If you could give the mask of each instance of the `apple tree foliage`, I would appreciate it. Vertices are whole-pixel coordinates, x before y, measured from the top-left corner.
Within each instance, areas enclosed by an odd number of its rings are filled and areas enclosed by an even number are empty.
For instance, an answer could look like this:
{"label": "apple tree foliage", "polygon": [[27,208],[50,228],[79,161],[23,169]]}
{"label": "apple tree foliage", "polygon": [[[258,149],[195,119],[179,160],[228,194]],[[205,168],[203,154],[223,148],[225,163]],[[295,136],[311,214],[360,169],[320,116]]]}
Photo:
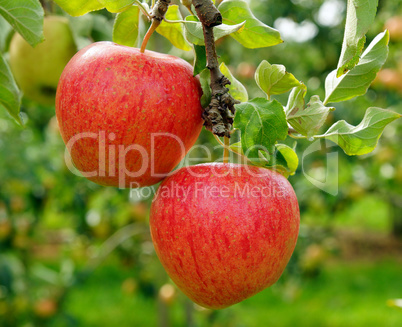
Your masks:
{"label": "apple tree foliage", "polygon": [[[294,174],[298,164],[298,159],[293,148],[280,142],[290,136],[295,139],[305,138],[311,141],[318,139],[327,139],[336,143],[349,155],[361,155],[373,151],[386,125],[400,117],[398,113],[375,107],[368,108],[360,123],[354,126],[343,120],[336,122],[324,132],[320,131],[330,111],[336,110],[332,104],[364,95],[388,56],[389,32],[385,31],[377,35],[365,49],[366,32],[374,21],[379,0],[348,0],[344,38],[338,64],[326,78],[324,100],[315,95],[306,100],[307,86],[292,74],[286,71],[286,67],[263,60],[255,72],[255,81],[267,97],[249,99],[246,89],[231,73],[223,61],[220,66],[221,71],[231,82],[230,93],[238,102],[233,127],[240,137],[240,141],[229,146],[232,151],[247,158],[252,164],[279,170],[286,176]],[[156,30],[180,50],[194,51],[194,75],[200,75],[204,91],[202,101],[204,108],[209,104],[210,96],[203,30],[202,24],[194,13],[191,1],[182,0],[181,4],[189,10],[182,10],[178,4],[170,5],[164,19]],[[149,17],[150,3],[136,0],[53,0],[73,19],[93,11],[104,9],[115,15],[112,38],[114,42],[128,46],[139,46],[141,39],[141,27],[144,23],[143,17]],[[222,23],[214,28],[215,42],[223,37],[231,37],[246,48],[254,49],[274,46],[283,42],[279,32],[256,18],[245,0],[226,0],[215,2],[223,18]],[[39,0],[18,0],[14,1],[0,0],[0,33],[9,33],[11,28],[22,35],[32,47],[43,41],[42,29],[44,12]],[[0,56],[0,103],[19,124],[23,124],[19,114],[21,95],[4,56]],[[71,25],[79,49],[87,44],[90,22],[84,20]],[[290,91],[286,105],[272,98]],[[184,18],[182,12],[189,13]]]}

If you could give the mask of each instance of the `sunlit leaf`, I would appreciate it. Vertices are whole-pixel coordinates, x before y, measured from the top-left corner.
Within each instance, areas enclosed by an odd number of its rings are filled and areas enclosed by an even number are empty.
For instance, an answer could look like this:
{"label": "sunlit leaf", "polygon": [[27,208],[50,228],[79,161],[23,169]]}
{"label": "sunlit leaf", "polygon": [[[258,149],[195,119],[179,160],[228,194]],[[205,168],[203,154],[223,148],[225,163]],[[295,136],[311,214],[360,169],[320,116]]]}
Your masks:
{"label": "sunlit leaf", "polygon": [[269,101],[263,98],[255,98],[255,99],[235,105],[236,109],[236,113],[233,126],[241,131],[241,138],[243,153],[252,161],[259,161],[258,151],[261,150],[265,151],[271,154],[274,150],[274,145],[279,140],[283,140],[287,137],[288,131],[288,127],[284,110],[281,104],[277,100]]}
{"label": "sunlit leaf", "polygon": [[0,17],[0,53],[6,51],[7,44],[7,40],[9,35],[12,30],[12,28],[10,24],[1,16]]}
{"label": "sunlit leaf", "polygon": [[300,82],[291,74],[287,72],[285,66],[276,64],[272,65],[267,61],[263,60],[257,68],[255,75],[255,79],[257,83],[261,90],[267,94],[269,98],[273,95],[285,93],[294,87],[300,85]]}
{"label": "sunlit leaf", "polygon": [[306,86],[302,83],[296,87],[293,88],[289,95],[287,105],[285,109],[286,114],[288,115],[292,112],[296,112],[303,109],[305,105],[305,101],[304,98],[307,91],[307,90]]}
{"label": "sunlit leaf", "polygon": [[349,124],[343,120],[337,122],[329,128],[326,133],[315,137],[318,138],[326,138],[336,143],[349,155],[362,155],[371,152],[376,147],[378,140],[382,133],[386,125],[401,117],[401,115],[397,113],[379,108],[373,107],[368,108],[362,121],[359,125],[355,126]]}
{"label": "sunlit leaf", "polygon": [[[191,50],[191,47],[186,40],[184,36],[184,28],[182,23],[169,23],[163,20],[156,30],[160,34],[165,37],[176,47],[183,50],[187,51]],[[173,21],[178,20],[182,20],[181,14],[179,10],[179,6],[175,5],[170,5],[165,15],[165,19]]]}
{"label": "sunlit leaf", "polygon": [[201,85],[203,93],[203,94],[200,100],[202,107],[205,108],[210,104],[212,95],[210,87],[210,72],[208,69],[204,69],[199,75]]}
{"label": "sunlit leaf", "polygon": [[337,78],[353,68],[359,61],[365,42],[365,35],[374,21],[378,4],[378,0],[347,0],[347,12],[345,30],[341,54],[338,64]]}
{"label": "sunlit leaf", "polygon": [[260,150],[258,153],[261,160],[260,165],[272,169],[276,170],[282,174],[287,177],[294,174],[297,169],[299,161],[297,155],[294,150],[290,147],[284,144],[275,144],[275,149],[272,155],[268,153]]}
{"label": "sunlit leaf", "polygon": [[19,115],[22,95],[21,94],[14,79],[9,67],[4,59],[0,53],[0,107],[4,107],[15,120],[21,125],[23,124]]}
{"label": "sunlit leaf", "polygon": [[96,0],[100,3],[110,12],[114,13],[118,13],[123,11],[132,5],[135,1],[136,0]]}
{"label": "sunlit leaf", "polygon": [[278,152],[277,157],[279,157],[278,153],[282,156],[286,163],[286,166],[284,163],[282,159],[280,160],[282,161],[276,160],[276,166],[281,166],[285,168],[287,172],[291,175],[294,175],[298,167],[299,162],[298,157],[295,151],[290,147],[284,144],[276,144],[275,146],[277,150],[276,152],[277,154]]}
{"label": "sunlit leaf", "polygon": [[102,4],[97,0],[84,0],[86,1],[80,0],[52,0],[57,4],[66,12],[70,15],[73,16],[81,16],[89,12],[102,9],[104,8],[104,5]]}
{"label": "sunlit leaf", "polygon": [[[204,45],[204,38],[202,25],[196,16],[189,15],[185,19],[186,22],[185,25],[186,32],[185,33],[187,40],[191,43],[198,45]],[[238,24],[232,25],[222,24],[214,27],[213,32],[214,30],[214,37],[215,41],[225,36],[229,35],[238,31],[242,29],[245,24],[245,21],[243,21]]]}
{"label": "sunlit leaf", "polygon": [[0,15],[3,16],[14,29],[33,47],[44,40],[43,31],[43,24],[44,12],[39,0],[0,0]]}
{"label": "sunlit leaf", "polygon": [[229,90],[231,96],[235,99],[241,102],[245,102],[248,101],[248,94],[246,89],[243,84],[240,83],[231,73],[227,66],[223,63],[221,63],[220,68],[220,70],[225,77],[227,77],[231,83],[231,84],[226,86]]}
{"label": "sunlit leaf", "polygon": [[[319,96],[316,95],[311,97],[310,101],[304,108],[304,104],[302,107],[296,106],[292,107],[289,103],[286,109],[287,120],[290,125],[299,133],[308,137],[310,137],[318,133],[319,129],[323,126],[328,116],[329,112],[336,109],[332,107],[327,107],[320,101]],[[299,87],[292,90],[292,94],[300,94]]]}
{"label": "sunlit leaf", "polygon": [[365,94],[368,88],[376,76],[377,72],[379,71],[386,60],[388,53],[389,34],[387,30],[378,35],[370,44],[364,52],[358,64],[352,69],[345,74],[338,78],[336,76],[336,70],[332,71],[327,77],[325,83],[325,91],[326,97],[324,103],[344,101],[360,95]]}
{"label": "sunlit leaf", "polygon": [[206,69],[207,60],[206,57],[206,51],[205,46],[203,46],[193,45],[195,55],[194,62],[194,68],[193,75],[195,76],[205,69]]}
{"label": "sunlit leaf", "polygon": [[243,148],[242,150],[242,145],[241,141],[234,143],[229,146],[229,147],[231,150],[232,151],[239,154],[244,155]]}
{"label": "sunlit leaf", "polygon": [[115,20],[113,28],[113,41],[116,43],[127,46],[136,46],[139,34],[139,24],[140,10],[137,5],[134,5],[122,13],[117,14]]}
{"label": "sunlit leaf", "polygon": [[272,46],[283,42],[280,37],[280,34],[277,30],[266,25],[260,21],[254,16],[246,2],[241,0],[226,0],[221,3],[218,8],[222,15],[224,23],[230,25],[238,24],[246,21],[244,28],[235,33],[231,34],[232,37],[247,48],[259,48]]}

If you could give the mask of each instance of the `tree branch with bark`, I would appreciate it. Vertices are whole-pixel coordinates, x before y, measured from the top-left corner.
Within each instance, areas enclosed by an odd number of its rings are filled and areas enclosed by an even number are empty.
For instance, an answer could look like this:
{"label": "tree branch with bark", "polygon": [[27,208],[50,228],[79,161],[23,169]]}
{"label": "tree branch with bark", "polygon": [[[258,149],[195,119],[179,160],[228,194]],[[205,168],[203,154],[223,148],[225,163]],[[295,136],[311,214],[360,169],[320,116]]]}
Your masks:
{"label": "tree branch with bark", "polygon": [[230,132],[232,127],[235,110],[234,105],[239,102],[231,96],[227,87],[231,82],[220,72],[219,66],[218,57],[216,52],[213,27],[222,24],[222,16],[211,0],[194,0],[192,1],[198,17],[203,27],[204,41],[206,49],[207,67],[209,69],[211,78],[211,86],[212,95],[210,104],[204,109],[203,118],[205,122],[204,126],[214,134],[223,137],[230,138]]}
{"label": "tree branch with bark", "polygon": [[[214,134],[218,136],[230,138],[230,132],[232,127],[235,110],[234,105],[238,102],[230,95],[227,87],[230,83],[229,79],[222,74],[219,68],[218,58],[215,47],[214,31],[213,27],[222,24],[222,16],[211,0],[192,0],[196,13],[203,27],[204,41],[206,50],[207,66],[210,72],[210,77],[211,99],[210,104],[205,108],[202,116],[204,120],[204,126]],[[141,48],[141,52],[144,52],[149,38],[159,25],[164,18],[170,4],[171,0],[158,0],[150,13],[152,19],[152,23],[144,38]],[[188,0],[185,5],[191,9],[191,0]]]}

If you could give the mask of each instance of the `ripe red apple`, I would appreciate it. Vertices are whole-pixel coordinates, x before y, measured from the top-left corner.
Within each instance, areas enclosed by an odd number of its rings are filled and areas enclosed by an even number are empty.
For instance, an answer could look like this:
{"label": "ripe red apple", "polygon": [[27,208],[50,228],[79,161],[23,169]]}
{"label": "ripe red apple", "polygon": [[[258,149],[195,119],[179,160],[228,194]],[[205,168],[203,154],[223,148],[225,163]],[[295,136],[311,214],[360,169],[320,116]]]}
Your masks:
{"label": "ripe red apple", "polygon": [[192,66],[180,58],[150,51],[141,54],[139,49],[119,45],[109,42],[99,42],[88,46],[77,53],[66,66],[60,79],[56,96],[56,112],[61,134],[76,167],[85,177],[101,185],[125,187],[136,187],[153,185],[163,179],[180,161],[198,138],[203,122],[201,117],[202,111],[200,100],[202,92],[198,78],[194,77]]}
{"label": "ripe red apple", "polygon": [[296,243],[299,227],[299,207],[294,191],[285,177],[274,171],[258,167],[235,164],[204,164],[191,167],[182,168],[167,178],[159,188],[151,208],[150,223],[151,233],[157,255],[170,277],[185,294],[196,303],[207,308],[221,309],[239,302],[274,284],[280,277],[292,254]]}

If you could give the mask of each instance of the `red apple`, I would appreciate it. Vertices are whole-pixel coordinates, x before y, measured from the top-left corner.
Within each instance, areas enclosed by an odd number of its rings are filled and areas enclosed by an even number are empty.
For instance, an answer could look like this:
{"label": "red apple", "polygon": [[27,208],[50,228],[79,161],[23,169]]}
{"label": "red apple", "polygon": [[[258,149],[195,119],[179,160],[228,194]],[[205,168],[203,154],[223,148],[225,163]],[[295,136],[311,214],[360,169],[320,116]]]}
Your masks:
{"label": "red apple", "polygon": [[76,167],[85,177],[101,185],[125,187],[136,187],[152,185],[163,179],[180,161],[198,138],[203,122],[201,117],[202,111],[200,100],[202,92],[198,78],[194,77],[192,66],[180,58],[150,51],[141,54],[139,49],[119,45],[109,42],[99,42],[88,46],[77,53],[67,65],[61,76],[56,95],[56,112],[61,134]]}
{"label": "red apple", "polygon": [[221,309],[239,302],[274,284],[280,277],[292,254],[296,243],[299,227],[299,209],[297,199],[291,186],[285,177],[274,171],[258,167],[235,164],[205,164],[182,168],[167,178],[159,188],[151,208],[150,223],[151,233],[157,255],[170,277],[187,296],[201,306],[214,309]]}

